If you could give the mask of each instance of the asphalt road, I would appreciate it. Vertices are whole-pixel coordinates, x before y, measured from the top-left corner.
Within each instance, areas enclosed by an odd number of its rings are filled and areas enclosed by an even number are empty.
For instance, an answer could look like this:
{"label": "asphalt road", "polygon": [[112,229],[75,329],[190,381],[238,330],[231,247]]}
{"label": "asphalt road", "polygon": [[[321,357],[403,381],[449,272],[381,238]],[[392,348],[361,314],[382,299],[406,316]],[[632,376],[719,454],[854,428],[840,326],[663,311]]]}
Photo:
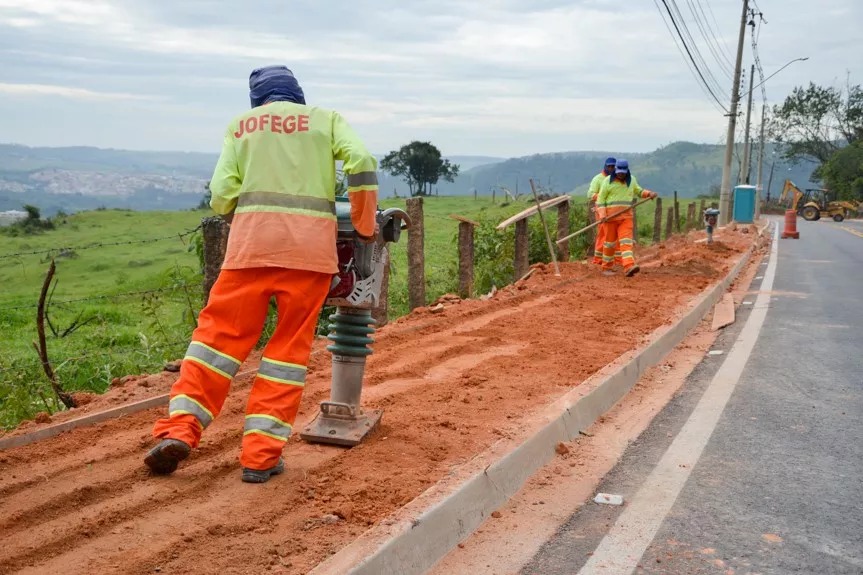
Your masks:
{"label": "asphalt road", "polygon": [[[798,222],[800,240],[779,240],[774,274],[760,272],[752,289],[758,291],[762,281],[772,281],[769,301],[752,293],[738,310],[737,321],[720,336],[713,348],[725,353],[706,356],[677,395],[644,432],[599,487],[602,492],[624,495],[627,504],[619,507],[589,503],[572,516],[520,573],[527,575],[609,573],[761,575],[776,574],[863,575],[863,237],[861,222]],[[732,390],[717,420],[704,434],[706,445],[693,450],[692,464],[679,492],[659,481],[657,489],[638,489],[653,485],[673,451],[692,444],[690,428],[704,427],[701,402],[717,384]],[[732,383],[723,376],[746,337],[749,316],[761,318],[748,331],[759,327]],[[634,556],[631,566],[615,566],[613,554]],[[643,500],[668,498],[668,508]]]}

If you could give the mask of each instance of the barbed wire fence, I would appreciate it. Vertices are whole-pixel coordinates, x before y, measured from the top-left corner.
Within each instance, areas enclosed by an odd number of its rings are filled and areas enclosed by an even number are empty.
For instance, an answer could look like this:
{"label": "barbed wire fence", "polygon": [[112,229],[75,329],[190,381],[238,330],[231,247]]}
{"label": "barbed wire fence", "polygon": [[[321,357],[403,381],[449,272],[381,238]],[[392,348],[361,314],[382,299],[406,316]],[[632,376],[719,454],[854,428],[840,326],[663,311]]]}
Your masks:
{"label": "barbed wire fence", "polygon": [[[18,294],[7,298],[0,293],[0,328],[9,333],[32,321],[46,320],[54,337],[49,340],[47,358],[43,356],[35,342],[36,353],[24,353],[19,341],[17,350],[11,348],[15,343],[9,338],[0,347],[0,360],[0,412],[14,411],[15,405],[29,402],[20,413],[4,413],[0,420],[0,428],[13,424],[28,415],[32,417],[35,407],[51,412],[61,407],[56,401],[51,403],[46,396],[51,393],[42,371],[46,365],[61,376],[61,383],[75,390],[107,387],[115,375],[125,375],[139,369],[155,369],[180,352],[195,325],[197,314],[206,296],[204,278],[197,279],[204,270],[193,270],[175,263],[174,268],[163,270],[155,280],[162,284],[157,287],[95,294],[73,293],[54,299],[57,278],[53,278],[53,287],[44,284],[42,296],[36,288],[31,296]],[[199,226],[172,234],[132,240],[106,241],[0,253],[0,267],[9,266],[16,261],[23,266],[29,258],[38,257],[39,264],[77,257],[79,252],[106,250],[120,246],[133,246],[180,240],[188,251],[196,251],[200,264],[205,219]],[[141,316],[137,325],[118,328],[113,319],[119,311],[106,308],[104,304],[121,304]],[[68,337],[90,322],[93,329],[85,338]],[[182,320],[159,318],[167,313],[176,314],[178,309],[182,314]],[[65,328],[51,321],[58,315],[69,324]]]}

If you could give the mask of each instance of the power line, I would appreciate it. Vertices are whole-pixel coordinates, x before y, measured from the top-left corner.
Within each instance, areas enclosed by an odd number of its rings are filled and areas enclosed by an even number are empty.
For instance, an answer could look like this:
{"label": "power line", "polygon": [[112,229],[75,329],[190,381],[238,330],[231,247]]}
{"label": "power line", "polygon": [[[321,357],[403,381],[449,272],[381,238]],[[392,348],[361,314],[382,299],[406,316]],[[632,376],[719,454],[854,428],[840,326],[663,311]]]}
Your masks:
{"label": "power line", "polygon": [[[699,79],[690,61],[686,56],[684,52],[681,48],[677,37],[669,25],[665,15],[656,0],[653,1],[667,30],[673,41],[681,57],[685,63],[692,76],[705,96],[707,96],[710,101],[711,95],[704,84]],[[714,104],[715,98],[711,101],[712,106],[721,113],[725,114],[726,110],[720,105]]]}
{"label": "power line", "polygon": [[[683,53],[680,49],[677,39],[678,37],[683,44],[690,59],[683,58],[686,63],[696,80],[702,88],[717,103],[719,111],[727,115],[728,111],[709,86],[703,75],[697,66],[683,39],[665,0],[662,1],[674,26],[677,31],[677,38],[671,30],[659,5],[657,0],[653,1],[677,47],[683,57]],[[702,81],[698,82],[699,77]]]}
{"label": "power line", "polygon": [[707,44],[709,50],[720,69],[728,79],[731,79],[733,71],[729,63],[724,62],[720,49],[718,47],[718,40],[713,32],[709,28],[705,20],[700,16],[693,0],[686,0],[695,21],[699,29]]}
{"label": "power line", "polygon": [[723,93],[721,85],[713,74],[711,69],[704,58],[693,35],[691,33],[684,17],[676,1],[677,0],[669,0],[671,7],[677,15],[677,19],[683,32],[688,39],[691,50],[700,65],[700,69],[703,70],[705,75],[710,82],[711,88],[717,93]]}
{"label": "power line", "polygon": [[[725,43],[721,43],[720,46],[724,54],[729,65],[733,68],[732,59],[731,55]],[[710,1],[707,0],[706,4],[712,20],[716,26],[717,31],[718,30],[722,29],[717,20],[714,14],[710,5]],[[701,6],[700,0],[695,0],[699,2],[699,6]]]}

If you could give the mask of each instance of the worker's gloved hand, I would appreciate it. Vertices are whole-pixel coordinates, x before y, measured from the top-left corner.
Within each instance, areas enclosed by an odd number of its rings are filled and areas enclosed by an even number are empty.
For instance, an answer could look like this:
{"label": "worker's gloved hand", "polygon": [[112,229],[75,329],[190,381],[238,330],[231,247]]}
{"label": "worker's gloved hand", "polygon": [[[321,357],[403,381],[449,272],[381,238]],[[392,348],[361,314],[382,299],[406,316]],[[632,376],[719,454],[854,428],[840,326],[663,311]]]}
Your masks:
{"label": "worker's gloved hand", "polygon": [[650,197],[652,199],[654,199],[658,197],[658,193],[656,192],[651,192]]}

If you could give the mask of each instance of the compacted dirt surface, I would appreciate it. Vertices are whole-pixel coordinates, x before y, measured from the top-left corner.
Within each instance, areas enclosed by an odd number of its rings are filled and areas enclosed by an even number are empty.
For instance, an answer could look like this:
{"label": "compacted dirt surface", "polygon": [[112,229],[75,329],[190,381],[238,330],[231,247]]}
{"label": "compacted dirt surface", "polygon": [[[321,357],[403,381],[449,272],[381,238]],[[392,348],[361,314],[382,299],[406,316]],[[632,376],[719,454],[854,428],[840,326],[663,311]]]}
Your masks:
{"label": "compacted dirt surface", "polygon": [[[721,240],[708,247],[696,232],[639,252],[642,273],[633,278],[603,277],[597,268],[580,263],[563,264],[559,278],[550,266],[540,266],[530,278],[482,300],[459,301],[452,297],[393,322],[378,332],[366,374],[364,406],[385,410],[381,425],[362,445],[351,449],[306,444],[296,436],[285,446],[286,473],[263,485],[241,484],[238,459],[245,401],[258,357],[251,356],[236,380],[220,417],[208,428],[201,446],[171,477],[151,477],[141,460],[151,444],[151,425],[167,408],[153,409],[79,429],[29,445],[0,452],[0,573],[304,573],[425,491],[451,471],[518,429],[519,423],[627,351],[643,343],[656,328],[673,321],[692,299],[723,276],[754,241],[753,228],[725,232]],[[27,433],[61,421],[168,392],[177,374],[167,372],[151,376],[122,378],[105,396],[89,397],[86,406],[41,422],[26,422],[14,434]],[[311,419],[329,393],[330,359],[321,340],[312,358],[304,401],[296,429]]]}

